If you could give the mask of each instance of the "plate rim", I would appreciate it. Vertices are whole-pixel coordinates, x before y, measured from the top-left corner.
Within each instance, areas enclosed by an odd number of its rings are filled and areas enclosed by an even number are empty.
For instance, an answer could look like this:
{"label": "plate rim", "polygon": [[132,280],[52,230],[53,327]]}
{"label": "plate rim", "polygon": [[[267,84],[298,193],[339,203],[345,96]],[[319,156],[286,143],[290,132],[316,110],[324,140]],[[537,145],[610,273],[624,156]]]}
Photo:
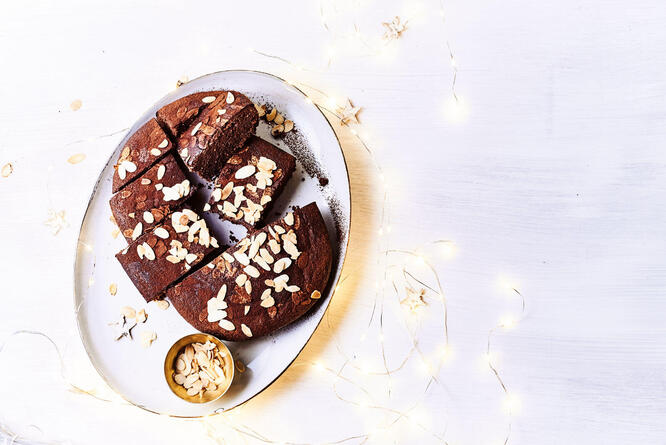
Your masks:
{"label": "plate rim", "polygon": [[[77,301],[77,279],[76,275],[83,226],[91,206],[92,202],[101,182],[102,174],[113,157],[115,149],[109,156],[97,175],[97,179],[89,196],[88,201],[79,226],[75,247],[73,266],[72,284],[75,321],[80,340],[90,363],[103,381],[112,391],[132,406],[137,407],[149,413],[159,415],[185,419],[195,419],[229,412],[250,401],[274,384],[292,365],[301,354],[314,335],[325,317],[340,282],[347,259],[347,255],[352,226],[353,204],[351,194],[351,185],[347,160],[340,140],[331,123],[320,106],[315,102],[300,88],[279,76],[268,72],[250,69],[229,69],[211,72],[201,75],[187,82],[195,81],[206,77],[226,73],[252,73],[272,78],[279,81],[288,88],[292,88],[305,98],[310,100],[329,127],[336,141],[341,154],[347,180],[347,184],[349,209],[347,235],[341,253],[341,265],[336,281],[331,283],[331,294],[325,303],[325,307],[321,317],[306,340],[290,362],[269,382],[262,388],[247,399],[221,411],[216,410],[209,414],[195,415],[177,415],[155,411],[130,400],[110,383],[106,376],[99,368],[91,356],[88,344],[82,331],[79,313],[80,307],[85,300],[81,299],[81,305]],[[122,137],[125,138],[133,128],[133,123]],[[152,104],[149,108],[153,107],[161,101],[164,96]]]}

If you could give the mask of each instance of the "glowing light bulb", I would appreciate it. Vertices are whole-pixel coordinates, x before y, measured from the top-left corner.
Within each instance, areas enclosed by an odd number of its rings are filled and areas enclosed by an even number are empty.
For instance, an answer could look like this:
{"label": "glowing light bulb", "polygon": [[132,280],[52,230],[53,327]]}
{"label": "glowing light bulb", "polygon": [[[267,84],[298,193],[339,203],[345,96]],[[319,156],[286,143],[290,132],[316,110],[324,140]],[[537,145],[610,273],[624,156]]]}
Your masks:
{"label": "glowing light bulb", "polygon": [[448,98],[444,104],[444,115],[447,121],[453,123],[458,124],[466,122],[469,115],[469,110],[465,102],[458,96],[457,98],[453,96]]}
{"label": "glowing light bulb", "polygon": [[511,315],[505,315],[500,321],[500,326],[506,329],[510,329],[514,327],[516,323],[516,322],[515,318]]}
{"label": "glowing light bulb", "polygon": [[317,361],[313,363],[313,367],[318,371],[321,372],[325,370],[325,366],[319,361]]}
{"label": "glowing light bulb", "polygon": [[513,415],[520,411],[522,404],[519,398],[514,394],[508,393],[504,399],[503,403],[503,407],[505,411],[512,415]]}

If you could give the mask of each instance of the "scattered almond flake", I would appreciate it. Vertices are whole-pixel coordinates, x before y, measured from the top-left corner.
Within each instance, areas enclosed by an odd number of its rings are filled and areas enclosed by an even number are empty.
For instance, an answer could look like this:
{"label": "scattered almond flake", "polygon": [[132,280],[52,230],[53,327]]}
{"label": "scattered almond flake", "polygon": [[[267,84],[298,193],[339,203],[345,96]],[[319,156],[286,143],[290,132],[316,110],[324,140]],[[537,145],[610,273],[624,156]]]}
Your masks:
{"label": "scattered almond flake", "polygon": [[265,194],[261,197],[260,202],[260,203],[263,207],[264,206],[272,200],[272,197],[269,195]]}
{"label": "scattered almond flake", "polygon": [[245,305],[244,308],[244,315],[247,315],[249,313],[250,309],[250,305]]}
{"label": "scattered almond flake", "polygon": [[319,299],[321,297],[321,293],[317,290],[314,290],[311,294],[310,298],[313,299]]}
{"label": "scattered almond flake", "polygon": [[155,255],[153,250],[145,241],[143,244],[144,250],[144,254],[147,259],[153,261],[151,260],[155,260]]}
{"label": "scattered almond flake", "polygon": [[272,240],[269,240],[268,244],[271,249],[272,252],[277,255],[280,251],[281,250],[280,245],[275,239],[270,239]]}
{"label": "scattered almond flake", "polygon": [[159,183],[155,185],[155,189],[158,191],[162,190],[163,186],[163,184]]}
{"label": "scattered almond flake", "polygon": [[227,95],[226,99],[226,103],[229,104],[233,103],[235,99],[234,95],[230,92],[228,92]]}
{"label": "scattered almond flake", "polygon": [[159,227],[154,230],[154,234],[160,238],[163,239],[168,239],[169,237],[169,233],[166,229],[162,227]]}
{"label": "scattered almond flake", "polygon": [[185,258],[186,262],[189,264],[197,260],[198,256],[197,255],[192,253],[188,253]]}
{"label": "scattered almond flake", "polygon": [[57,235],[61,230],[69,225],[66,219],[65,214],[65,210],[57,211],[53,209],[48,209],[48,219],[44,223],[46,226],[51,227],[53,236]]}
{"label": "scattered almond flake", "polygon": [[124,306],[126,307],[121,308],[120,313],[122,315],[126,318],[129,319],[133,319],[136,317],[136,313],[135,309],[129,306]]}
{"label": "scattered almond flake", "polygon": [[131,237],[133,241],[135,240],[142,234],[143,230],[143,226],[142,222],[138,222],[133,231]]}
{"label": "scattered almond flake", "polygon": [[223,300],[226,296],[227,288],[226,284],[223,284],[219,290],[217,296],[217,298],[219,298]]}
{"label": "scattered almond flake", "polygon": [[203,211],[207,212],[210,211],[211,207],[209,203],[206,203],[203,208]]}
{"label": "scattered almond flake", "polygon": [[233,263],[235,260],[233,256],[227,252],[223,252],[222,256],[223,256],[224,259],[230,263]]}
{"label": "scattered almond flake", "polygon": [[140,335],[141,343],[144,348],[146,348],[150,347],[152,343],[156,340],[157,336],[157,334],[153,331],[142,331]]}
{"label": "scattered almond flake", "polygon": [[280,273],[287,269],[291,264],[291,260],[289,258],[285,257],[276,261],[274,265],[273,269],[275,273]]}
{"label": "scattered almond flake", "polygon": [[117,293],[117,284],[115,283],[111,283],[109,287],[109,293],[113,296],[115,296]]}
{"label": "scattered almond flake", "polygon": [[294,216],[292,211],[285,216],[283,220],[287,225],[292,226],[294,222]]}
{"label": "scattered almond flake", "polygon": [[250,329],[247,325],[243,324],[241,324],[241,329],[244,334],[248,337],[252,337],[252,333]]}
{"label": "scattered almond flake", "polygon": [[145,311],[145,309],[140,309],[140,310],[136,312],[136,319],[137,323],[144,323],[147,319],[147,315]]}
{"label": "scattered almond flake", "polygon": [[283,247],[285,251],[286,252],[290,255],[293,260],[297,259],[300,254],[300,253],[297,248],[291,241],[283,239]]}
{"label": "scattered almond flake", "polygon": [[223,200],[229,197],[229,196],[234,188],[234,182],[230,182],[225,185],[221,192],[221,197],[219,197]]}
{"label": "scattered almond flake", "polygon": [[144,211],[143,216],[144,221],[149,224],[153,223],[154,221],[154,217],[151,212],[147,211]]}
{"label": "scattered almond flake", "polygon": [[236,179],[243,179],[247,178],[251,176],[255,173],[256,169],[254,165],[247,165],[243,167],[236,171],[235,176]]}
{"label": "scattered almond flake", "polygon": [[231,331],[235,330],[235,326],[234,325],[231,321],[224,319],[222,320],[220,320],[219,325],[221,328],[227,331]]}
{"label": "scattered almond flake", "polygon": [[1,176],[5,178],[9,177],[13,172],[13,165],[10,163],[6,163],[2,168],[0,172]]}
{"label": "scattered almond flake", "polygon": [[82,106],[82,102],[80,99],[76,99],[70,103],[70,109],[73,111],[78,111]]}
{"label": "scattered almond flake", "polygon": [[247,280],[247,275],[243,274],[240,274],[235,280],[237,286],[242,287],[245,283]]}
{"label": "scattered almond flake", "polygon": [[271,296],[271,290],[270,288],[266,288],[261,295],[260,299],[263,300]]}
{"label": "scattered almond flake", "polygon": [[169,142],[167,141],[169,140],[165,139],[158,145],[158,148],[162,149],[167,147]]}
{"label": "scattered almond flake", "polygon": [[247,265],[243,270],[246,274],[254,278],[258,278],[260,275],[260,273],[257,268],[251,265]]}
{"label": "scattered almond flake", "polygon": [[197,123],[191,132],[191,136],[195,136],[195,135],[201,127],[202,126],[202,122]]}
{"label": "scattered almond flake", "polygon": [[165,173],[166,169],[167,168],[163,165],[159,165],[157,173],[157,179],[160,180],[162,179]]}
{"label": "scattered almond flake", "polygon": [[151,180],[147,178],[142,178],[141,180],[141,184],[144,185],[149,185],[151,184]]}
{"label": "scattered almond flake", "polygon": [[156,303],[157,307],[162,310],[164,310],[168,309],[170,305],[168,301],[164,300],[157,300]]}
{"label": "scattered almond flake", "polygon": [[223,190],[219,188],[215,188],[212,193],[212,195],[211,195],[214,202],[217,202],[221,200],[222,191]]}
{"label": "scattered almond flake", "polygon": [[260,305],[265,308],[268,308],[274,306],[275,302],[273,297],[269,297],[261,301]]}
{"label": "scattered almond flake", "polygon": [[286,286],[285,288],[287,291],[292,293],[300,291],[300,287],[299,287],[295,285],[289,285],[291,286]]}
{"label": "scattered almond flake", "polygon": [[284,132],[286,133],[292,131],[294,127],[294,125],[293,121],[289,120],[285,120],[284,125]]}
{"label": "scattered almond flake", "polygon": [[137,168],[136,164],[130,161],[123,161],[121,164],[122,167],[128,172],[132,173],[136,171],[138,169]]}
{"label": "scattered almond flake", "polygon": [[113,229],[111,234],[114,239],[118,239],[117,238],[120,233],[120,229],[116,227],[116,228]]}
{"label": "scattered almond flake", "polygon": [[156,156],[157,156],[161,155],[161,151],[157,148],[154,148],[150,150],[151,155]]}
{"label": "scattered almond flake", "polygon": [[216,98],[215,96],[207,96],[203,98],[202,97],[202,102],[208,104],[214,102]]}
{"label": "scattered almond flake", "polygon": [[85,160],[86,156],[86,155],[82,153],[78,153],[71,156],[67,159],[67,162],[71,164],[77,164]]}

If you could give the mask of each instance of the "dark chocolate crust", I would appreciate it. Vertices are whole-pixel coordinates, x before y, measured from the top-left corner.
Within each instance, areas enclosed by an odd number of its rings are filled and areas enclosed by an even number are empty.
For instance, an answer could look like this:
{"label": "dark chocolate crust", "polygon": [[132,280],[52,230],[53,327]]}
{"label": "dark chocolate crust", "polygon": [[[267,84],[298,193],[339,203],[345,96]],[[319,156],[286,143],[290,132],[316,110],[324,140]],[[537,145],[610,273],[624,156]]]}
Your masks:
{"label": "dark chocolate crust", "polygon": [[168,152],[173,148],[172,144],[169,139],[155,119],[151,119],[134,133],[127,141],[114,167],[115,170],[113,175],[112,192],[116,192],[142,174],[153,165]]}
{"label": "dark chocolate crust", "polygon": [[152,232],[144,234],[131,243],[127,248],[117,254],[116,257],[134,284],[146,301],[151,301],[160,297],[167,287],[177,281],[191,269],[219,247],[217,241],[210,233],[203,220],[196,213],[189,209],[173,212],[166,222],[158,226]]}
{"label": "dark chocolate crust", "polygon": [[179,133],[177,149],[181,157],[189,169],[205,179],[212,180],[224,164],[242,145],[254,132],[258,123],[258,114],[254,105],[246,96],[234,91],[229,91],[221,95],[205,109],[200,111],[185,130]]}
{"label": "dark chocolate crust", "polygon": [[223,95],[226,95],[226,91],[210,91],[191,94],[175,101],[159,109],[156,114],[157,120],[162,126],[175,139],[184,131],[188,128],[194,119],[213,102]]}
{"label": "dark chocolate crust", "polygon": [[[241,341],[266,335],[291,323],[303,315],[313,306],[323,293],[328,281],[332,262],[332,251],[329,236],[322,217],[315,203],[311,203],[245,238],[206,265],[187,277],[181,282],[168,290],[167,296],[181,315],[195,328],[226,340]],[[265,258],[262,248],[274,259],[267,270],[256,261],[256,257]],[[276,284],[284,274],[289,277],[285,287],[280,286],[279,292]],[[283,270],[276,268],[277,261],[288,261],[292,263]],[[290,239],[295,239],[296,253],[293,248],[284,249]],[[271,239],[280,245],[278,254],[273,249]],[[263,239],[258,256],[253,256],[257,245]],[[251,289],[242,281],[241,274],[251,285]],[[249,276],[258,271],[259,277]],[[253,268],[252,273],[246,264]],[[211,315],[214,321],[208,321]]]}
{"label": "dark chocolate crust", "polygon": [[141,235],[148,232],[157,225],[175,208],[179,206],[190,197],[194,190],[190,185],[190,181],[186,178],[185,173],[172,154],[169,154],[146,172],[111,198],[110,205],[114,218],[121,232],[129,242]]}
{"label": "dark chocolate crust", "polygon": [[[295,166],[295,158],[290,154],[253,135],[243,148],[229,159],[220,172],[214,184],[214,189],[209,200],[210,211],[229,221],[242,224],[250,229],[259,226],[293,173]],[[247,173],[243,174],[243,167]]]}

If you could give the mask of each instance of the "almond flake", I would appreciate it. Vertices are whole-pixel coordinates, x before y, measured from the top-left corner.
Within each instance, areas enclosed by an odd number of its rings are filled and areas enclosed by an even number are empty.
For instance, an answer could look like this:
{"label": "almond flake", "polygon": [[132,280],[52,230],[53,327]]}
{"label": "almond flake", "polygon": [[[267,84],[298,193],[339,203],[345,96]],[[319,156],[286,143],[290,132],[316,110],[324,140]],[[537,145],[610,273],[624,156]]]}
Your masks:
{"label": "almond flake", "polygon": [[131,237],[133,241],[137,239],[142,233],[143,229],[143,226],[141,222],[138,222],[133,231]]}
{"label": "almond flake", "polygon": [[122,315],[126,318],[128,319],[132,319],[136,317],[136,313],[135,309],[129,306],[124,306],[126,307],[121,308],[120,313]]}
{"label": "almond flake", "polygon": [[215,96],[207,96],[203,98],[202,97],[202,102],[208,104],[214,102],[216,98]]}
{"label": "almond flake", "polygon": [[78,153],[71,156],[67,159],[67,162],[71,164],[77,164],[83,161],[86,157],[86,155],[82,153]]}
{"label": "almond flake", "polygon": [[226,99],[226,103],[229,104],[233,103],[235,99],[234,95],[230,92],[228,92],[227,95]]}
{"label": "almond flake", "polygon": [[154,230],[154,234],[160,238],[163,239],[168,239],[169,237],[169,233],[166,229],[162,227],[159,227]]}
{"label": "almond flake", "polygon": [[217,297],[218,298],[222,300],[226,297],[227,288],[226,284],[223,284],[218,292]]}
{"label": "almond flake", "polygon": [[250,280],[246,281],[244,287],[247,294],[250,295],[252,291],[252,285]]}
{"label": "almond flake", "polygon": [[285,251],[286,252],[290,255],[292,259],[297,259],[300,254],[300,253],[297,248],[291,241],[287,240],[283,240],[283,247]]}
{"label": "almond flake", "polygon": [[155,148],[154,148],[150,150],[151,155],[156,156],[157,156],[161,155],[161,151],[159,149]]}
{"label": "almond flake", "polygon": [[168,145],[168,141],[169,140],[165,139],[158,145],[158,148],[163,149],[161,148],[166,148]]}
{"label": "almond flake", "polygon": [[292,293],[300,291],[300,287],[299,287],[295,285],[290,285],[292,286],[286,286],[285,288],[288,292],[292,292]]}
{"label": "almond flake", "polygon": [[154,252],[150,246],[145,242],[143,243],[144,249],[144,254],[147,259],[153,261],[151,260],[155,260],[155,256]]}
{"label": "almond flake", "polygon": [[274,298],[273,297],[269,297],[261,301],[260,305],[265,308],[268,308],[274,306],[275,302]]}
{"label": "almond flake", "polygon": [[272,200],[272,198],[270,195],[264,194],[261,198],[260,203],[263,207],[264,206]]}
{"label": "almond flake", "polygon": [[136,321],[139,323],[144,323],[147,319],[147,315],[145,311],[145,309],[140,309],[136,314]]}
{"label": "almond flake", "polygon": [[255,173],[256,169],[254,165],[246,165],[238,170],[235,174],[235,178],[238,179],[243,179],[247,178],[251,176]]}
{"label": "almond flake", "polygon": [[121,164],[126,171],[132,173],[136,171],[137,169],[137,165],[130,161],[123,161]]}
{"label": "almond flake", "polygon": [[10,163],[6,163],[2,168],[0,173],[2,177],[6,178],[10,176],[12,174],[13,170],[13,165]]}
{"label": "almond flake", "polygon": [[260,275],[260,274],[259,270],[255,267],[251,265],[248,265],[243,269],[246,274],[254,278],[258,278]]}
{"label": "almond flake", "polygon": [[273,269],[275,273],[280,273],[287,269],[291,264],[292,262],[289,258],[285,257],[276,261],[274,265]]}
{"label": "almond flake", "polygon": [[244,310],[244,315],[247,315],[248,314],[250,309],[250,305],[245,305]]}
{"label": "almond flake", "polygon": [[163,165],[159,165],[157,173],[157,179],[160,180],[162,179],[165,173],[166,169],[167,168]]}
{"label": "almond flake", "polygon": [[111,283],[109,287],[109,293],[113,296],[115,296],[117,293],[117,284],[115,283]]}
{"label": "almond flake", "polygon": [[157,336],[155,332],[153,331],[143,331],[140,336],[142,345],[145,349],[151,346],[152,342],[156,340]]}
{"label": "almond flake", "polygon": [[283,220],[287,225],[292,226],[294,222],[294,216],[292,211],[285,216]]}
{"label": "almond flake", "polygon": [[222,191],[223,190],[219,188],[215,188],[211,195],[214,202],[217,202],[221,200]]}
{"label": "almond flake", "polygon": [[311,294],[310,298],[313,299],[319,299],[321,297],[321,293],[317,290],[314,290]]}
{"label": "almond flake", "polygon": [[203,211],[207,212],[210,211],[211,207],[209,203],[206,203],[203,208]]}
{"label": "almond flake", "polygon": [[[198,131],[202,125],[202,122],[197,123],[191,132],[191,136],[194,136]],[[185,156],[187,156],[186,154]]]}
{"label": "almond flake", "polygon": [[271,295],[271,290],[270,288],[266,288],[261,295],[260,299],[263,300],[264,300],[270,297]]}
{"label": "almond flake", "polygon": [[235,330],[235,326],[234,325],[231,321],[224,319],[219,322],[219,326],[225,330],[227,331],[231,331]]}
{"label": "almond flake", "polygon": [[144,185],[149,185],[151,182],[151,180],[147,178],[142,178],[141,180],[141,184]]}
{"label": "almond flake", "polygon": [[149,224],[153,223],[154,221],[154,217],[151,212],[147,211],[144,211],[143,216],[144,221]]}
{"label": "almond flake", "polygon": [[233,263],[235,259],[234,258],[233,256],[226,252],[225,251],[222,255],[224,259],[230,263]]}
{"label": "almond flake", "polygon": [[231,193],[234,188],[234,183],[232,182],[228,182],[222,190],[221,193],[221,199],[226,199]]}
{"label": "almond flake", "polygon": [[242,287],[245,283],[247,280],[247,275],[243,274],[242,274],[238,276],[235,281],[237,285],[237,286]]}
{"label": "almond flake", "polygon": [[269,240],[268,244],[274,254],[278,254],[280,251],[280,244],[274,239],[270,239],[272,240]]}
{"label": "almond flake", "polygon": [[190,264],[195,261],[196,261],[198,257],[197,255],[192,253],[188,253],[185,258],[186,262]]}
{"label": "almond flake", "polygon": [[164,300],[158,300],[156,303],[159,309],[164,310],[168,309],[170,305],[168,301]]}
{"label": "almond flake", "polygon": [[248,337],[252,337],[252,333],[250,329],[247,325],[243,324],[241,324],[241,329],[244,334]]}

